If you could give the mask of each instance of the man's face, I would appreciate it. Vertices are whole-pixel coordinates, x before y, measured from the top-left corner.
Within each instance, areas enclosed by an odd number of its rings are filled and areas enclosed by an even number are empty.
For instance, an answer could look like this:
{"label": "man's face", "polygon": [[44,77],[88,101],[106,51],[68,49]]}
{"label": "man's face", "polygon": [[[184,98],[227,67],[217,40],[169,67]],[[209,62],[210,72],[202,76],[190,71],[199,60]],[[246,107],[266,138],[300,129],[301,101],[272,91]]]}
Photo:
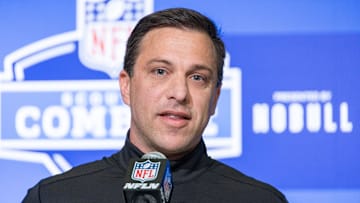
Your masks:
{"label": "man's face", "polygon": [[216,87],[217,79],[217,72],[215,50],[210,38],[205,34],[197,31],[174,28],[157,28],[147,33],[140,44],[139,53],[134,66],[133,77],[130,77],[124,70],[120,74],[121,93],[124,101],[131,109],[130,141],[145,153],[152,151],[159,151],[167,155],[169,159],[176,159],[191,151],[200,141],[203,131],[207,124],[210,116],[214,113],[220,92],[220,87]]}

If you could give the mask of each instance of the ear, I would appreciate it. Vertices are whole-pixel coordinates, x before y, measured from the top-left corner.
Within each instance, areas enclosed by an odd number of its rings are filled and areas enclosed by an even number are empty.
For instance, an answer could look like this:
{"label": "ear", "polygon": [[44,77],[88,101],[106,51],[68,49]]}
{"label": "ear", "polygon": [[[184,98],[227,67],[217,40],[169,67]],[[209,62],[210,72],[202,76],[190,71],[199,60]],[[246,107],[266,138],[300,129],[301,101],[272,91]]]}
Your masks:
{"label": "ear", "polygon": [[218,99],[219,99],[221,90],[221,86],[220,84],[217,88],[216,86],[215,94],[211,104],[210,111],[211,115],[214,115],[215,113],[216,108]]}
{"label": "ear", "polygon": [[125,104],[130,105],[130,77],[128,73],[124,70],[122,70],[119,75],[119,82],[120,88],[122,99]]}

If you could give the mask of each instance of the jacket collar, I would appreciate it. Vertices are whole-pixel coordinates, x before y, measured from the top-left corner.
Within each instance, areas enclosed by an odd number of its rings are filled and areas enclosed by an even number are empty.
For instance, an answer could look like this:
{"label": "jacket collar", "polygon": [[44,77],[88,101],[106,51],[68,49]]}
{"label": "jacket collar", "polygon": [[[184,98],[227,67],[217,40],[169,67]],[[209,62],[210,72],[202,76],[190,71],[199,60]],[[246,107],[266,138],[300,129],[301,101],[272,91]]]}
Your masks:
{"label": "jacket collar", "polygon": [[[213,160],[207,156],[206,147],[204,142],[202,138],[201,140],[194,150],[180,159],[178,160],[170,160],[171,170],[172,174],[174,183],[180,183],[184,182],[189,181],[196,177],[206,170],[212,163]],[[143,156],[145,154],[136,147],[136,146],[131,143],[129,137],[129,131],[124,146],[121,151],[115,154],[114,157],[117,163],[122,170],[127,170],[129,163],[131,159],[137,159]]]}

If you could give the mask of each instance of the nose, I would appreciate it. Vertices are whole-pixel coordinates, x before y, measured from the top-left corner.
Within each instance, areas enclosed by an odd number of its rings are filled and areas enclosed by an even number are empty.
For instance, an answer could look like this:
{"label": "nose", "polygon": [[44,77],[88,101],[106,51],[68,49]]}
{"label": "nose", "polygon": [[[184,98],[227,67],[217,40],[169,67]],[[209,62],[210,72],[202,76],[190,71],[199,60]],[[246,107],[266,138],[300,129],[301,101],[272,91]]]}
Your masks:
{"label": "nose", "polygon": [[188,84],[186,78],[180,77],[175,77],[171,79],[170,82],[168,89],[168,99],[173,99],[177,101],[179,103],[184,103],[188,102],[189,96],[189,91]]}

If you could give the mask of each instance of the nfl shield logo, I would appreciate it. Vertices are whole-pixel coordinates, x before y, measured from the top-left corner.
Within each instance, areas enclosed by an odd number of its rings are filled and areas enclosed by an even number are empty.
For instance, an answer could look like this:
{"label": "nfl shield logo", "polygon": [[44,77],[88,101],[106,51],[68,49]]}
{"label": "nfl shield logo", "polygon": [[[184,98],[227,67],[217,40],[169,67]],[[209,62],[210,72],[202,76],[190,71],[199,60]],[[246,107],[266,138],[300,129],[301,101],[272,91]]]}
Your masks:
{"label": "nfl shield logo", "polygon": [[79,59],[84,65],[91,69],[102,71],[106,73],[112,78],[116,78],[122,68],[123,60],[127,39],[138,20],[139,20],[144,16],[153,12],[153,0],[78,0],[77,23],[77,29],[79,36]]}
{"label": "nfl shield logo", "polygon": [[147,160],[143,162],[138,162],[136,161],[134,165],[133,171],[131,176],[133,180],[139,181],[142,182],[146,182],[154,180],[157,178],[158,173],[160,166],[161,163],[159,162],[153,162],[149,160]]}

